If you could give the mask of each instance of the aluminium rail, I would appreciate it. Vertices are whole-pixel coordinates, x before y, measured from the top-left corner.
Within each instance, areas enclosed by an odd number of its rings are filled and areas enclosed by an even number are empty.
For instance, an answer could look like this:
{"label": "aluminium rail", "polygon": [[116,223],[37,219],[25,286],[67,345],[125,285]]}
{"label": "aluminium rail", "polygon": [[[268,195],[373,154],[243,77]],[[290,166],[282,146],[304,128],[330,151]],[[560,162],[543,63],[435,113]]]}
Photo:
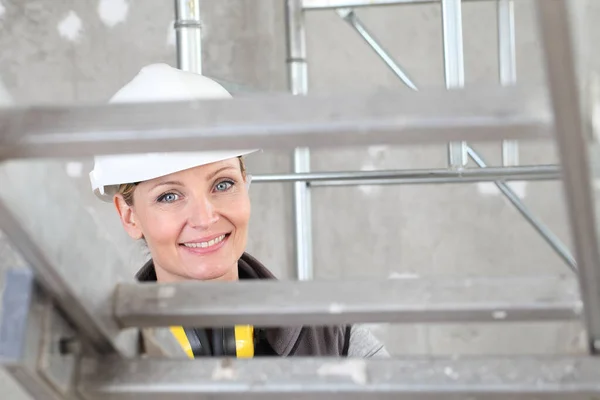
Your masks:
{"label": "aluminium rail", "polygon": [[85,156],[110,153],[151,152],[159,148],[164,151],[190,151],[197,148],[229,149],[233,148],[292,149],[297,147],[324,148],[378,144],[397,145],[462,140],[486,142],[508,139],[551,140],[553,127],[547,96],[534,88],[506,88],[495,87],[448,91],[441,89],[406,94],[380,91],[353,96],[339,94],[296,96],[285,94],[222,100],[207,100],[146,104],[94,104],[71,107],[43,107],[29,106],[0,110],[3,127],[0,143],[0,160],[15,158]]}
{"label": "aluminium rail", "polygon": [[600,254],[598,248],[598,235],[595,217],[596,213],[588,149],[590,145],[591,111],[585,104],[583,90],[579,88],[580,82],[578,75],[574,34],[570,19],[571,15],[567,1],[551,0],[537,0],[543,52],[555,123],[558,150],[564,171],[564,183],[572,236],[579,269],[579,278],[581,294],[585,304],[585,317],[586,327],[589,337],[589,345],[592,352],[600,352]]}
{"label": "aluminium rail", "polygon": [[[432,3],[441,3],[443,0],[302,0],[302,5],[305,10],[319,10],[328,9],[351,8],[399,5],[414,5]],[[465,2],[488,2],[494,0],[461,0]]]}

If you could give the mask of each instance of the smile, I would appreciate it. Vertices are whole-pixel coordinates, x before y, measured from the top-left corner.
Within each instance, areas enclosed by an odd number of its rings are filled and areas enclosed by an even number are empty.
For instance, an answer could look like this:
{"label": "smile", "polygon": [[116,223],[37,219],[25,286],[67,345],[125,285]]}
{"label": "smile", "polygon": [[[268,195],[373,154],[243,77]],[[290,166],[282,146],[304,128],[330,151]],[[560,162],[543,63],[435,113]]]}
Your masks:
{"label": "smile", "polygon": [[223,234],[223,235],[205,242],[185,243],[183,243],[183,246],[190,248],[207,248],[215,246],[222,242],[226,237],[227,235]]}

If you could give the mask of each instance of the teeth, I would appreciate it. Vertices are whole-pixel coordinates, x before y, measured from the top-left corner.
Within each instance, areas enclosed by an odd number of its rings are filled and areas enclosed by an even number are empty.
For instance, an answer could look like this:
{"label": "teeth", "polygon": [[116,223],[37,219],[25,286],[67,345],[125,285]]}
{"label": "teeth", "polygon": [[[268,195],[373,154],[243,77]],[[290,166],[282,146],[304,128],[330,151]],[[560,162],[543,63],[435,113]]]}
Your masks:
{"label": "teeth", "polygon": [[184,246],[192,248],[205,248],[210,247],[221,242],[225,237],[227,235],[222,235],[220,236],[207,242],[191,243],[184,243]]}

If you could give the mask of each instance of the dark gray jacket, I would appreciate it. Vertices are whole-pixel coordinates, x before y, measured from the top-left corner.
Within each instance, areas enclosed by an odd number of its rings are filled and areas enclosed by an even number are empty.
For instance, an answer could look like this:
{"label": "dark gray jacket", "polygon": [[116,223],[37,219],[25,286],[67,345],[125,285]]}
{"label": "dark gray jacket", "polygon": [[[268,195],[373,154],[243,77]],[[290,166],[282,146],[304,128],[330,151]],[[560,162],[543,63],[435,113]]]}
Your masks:
{"label": "dark gray jacket", "polygon": [[[385,357],[389,355],[381,343],[365,327],[357,326],[333,325],[335,326],[305,326],[274,328],[255,328],[259,336],[259,340],[255,350],[255,356],[334,356],[365,357]],[[244,253],[238,262],[239,279],[276,279],[272,273],[251,255]],[[157,330],[147,330],[143,336],[145,345],[150,349],[153,344],[161,347],[160,353],[170,352],[165,349],[166,343],[156,343],[164,340],[170,335],[163,333],[157,335]],[[149,260],[135,277],[140,281],[156,281],[156,274],[152,260]],[[173,348],[172,343],[169,348]]]}

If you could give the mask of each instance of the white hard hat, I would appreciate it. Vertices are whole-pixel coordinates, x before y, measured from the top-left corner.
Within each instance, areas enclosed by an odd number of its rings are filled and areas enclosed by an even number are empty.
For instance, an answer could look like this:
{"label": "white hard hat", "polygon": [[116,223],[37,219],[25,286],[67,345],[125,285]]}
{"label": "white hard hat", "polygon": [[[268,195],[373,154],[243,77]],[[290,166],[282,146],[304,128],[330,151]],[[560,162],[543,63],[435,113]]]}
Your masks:
{"label": "white hard hat", "polygon": [[[191,168],[248,154],[257,151],[257,149],[241,149],[226,151],[176,152],[111,155],[96,156],[94,168],[90,173],[90,177],[92,188],[97,197],[105,201],[111,201],[120,184],[134,183],[152,179]],[[182,101],[200,99],[230,98],[231,94],[217,82],[199,74],[183,71],[165,64],[154,64],[143,67],[140,71],[130,82],[123,87],[110,99],[110,103]]]}

